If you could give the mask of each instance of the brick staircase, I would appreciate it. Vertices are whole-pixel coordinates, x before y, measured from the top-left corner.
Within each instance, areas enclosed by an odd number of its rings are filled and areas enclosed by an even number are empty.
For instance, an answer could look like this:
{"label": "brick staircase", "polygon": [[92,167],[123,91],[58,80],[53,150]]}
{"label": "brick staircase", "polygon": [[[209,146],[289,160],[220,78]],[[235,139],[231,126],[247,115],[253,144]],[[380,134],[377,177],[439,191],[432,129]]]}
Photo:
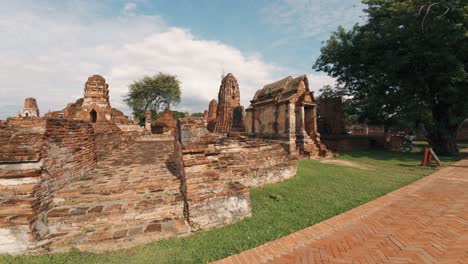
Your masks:
{"label": "brick staircase", "polygon": [[184,223],[183,210],[184,203],[180,190],[180,181],[174,172],[173,151],[173,141],[147,140],[142,139],[134,143],[114,151],[98,162],[97,168],[88,175],[83,175],[80,180],[56,192],[51,207],[45,216],[49,230],[45,238],[50,240],[50,246],[75,246],[81,249],[94,246],[97,241],[102,248],[109,249],[109,242],[118,244],[122,242],[143,242],[165,237],[189,233],[189,227]]}
{"label": "brick staircase", "polygon": [[316,159],[325,158],[333,158],[335,154],[331,151],[320,141],[320,137],[317,135],[309,136],[311,135],[306,135],[306,141],[311,142],[305,146],[305,150],[310,158]]}

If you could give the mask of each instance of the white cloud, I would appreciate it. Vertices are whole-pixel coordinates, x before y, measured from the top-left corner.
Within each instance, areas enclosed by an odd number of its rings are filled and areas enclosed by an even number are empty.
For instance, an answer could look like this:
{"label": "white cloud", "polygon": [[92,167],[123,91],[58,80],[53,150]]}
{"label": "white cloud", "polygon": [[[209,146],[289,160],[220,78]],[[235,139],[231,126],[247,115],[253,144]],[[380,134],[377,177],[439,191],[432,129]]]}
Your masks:
{"label": "white cloud", "polygon": [[312,74],[308,74],[307,76],[309,81],[309,86],[312,91],[314,91],[316,97],[318,94],[318,90],[322,88],[323,86],[327,85],[334,86],[336,82],[336,79],[327,75],[323,73],[316,73]]}
{"label": "white cloud", "polygon": [[[314,37],[319,37],[328,36],[329,33],[337,29],[338,25],[349,26],[355,23],[363,21],[362,14],[363,4],[358,0],[350,0],[346,1],[340,0],[275,0],[270,2],[267,6],[261,10],[261,15],[265,23],[269,24],[278,29],[278,32],[293,38]],[[274,45],[282,45],[281,41],[279,41]]]}
{"label": "white cloud", "polygon": [[[27,4],[0,4],[0,8],[7,11],[0,13],[0,56],[2,60],[0,67],[0,119],[14,115],[21,109],[24,98],[31,96],[36,97],[42,113],[52,110],[62,109],[68,103],[82,96],[84,83],[88,76],[96,73],[104,76],[110,86],[111,104],[129,113],[122,101],[122,97],[127,91],[129,83],[146,75],[155,74],[160,71],[177,75],[182,83],[183,98],[179,110],[200,111],[206,108],[210,99],[217,97],[221,72],[231,72],[238,78],[243,104],[247,105],[254,92],[265,84],[281,77],[277,75],[279,68],[262,60],[258,55],[247,55],[236,48],[216,41],[199,39],[186,29],[168,27],[159,16],[148,16],[126,13],[118,17],[107,17],[98,15],[92,10],[99,9],[93,3],[85,2],[85,7],[81,1],[79,7],[68,6],[65,12],[62,8],[43,8],[31,2]],[[136,8],[127,4],[130,11]]]}
{"label": "white cloud", "polygon": [[130,13],[136,10],[137,6],[136,4],[137,3],[129,2],[125,4],[123,9],[124,13]]}

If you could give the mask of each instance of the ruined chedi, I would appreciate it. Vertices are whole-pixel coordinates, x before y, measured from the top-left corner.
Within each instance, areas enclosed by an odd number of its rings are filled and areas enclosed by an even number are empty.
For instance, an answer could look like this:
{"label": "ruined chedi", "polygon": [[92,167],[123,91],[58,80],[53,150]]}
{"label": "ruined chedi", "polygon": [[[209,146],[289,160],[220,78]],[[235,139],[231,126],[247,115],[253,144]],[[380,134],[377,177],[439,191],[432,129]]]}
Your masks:
{"label": "ruined chedi", "polygon": [[103,77],[99,75],[94,75],[89,77],[85,85],[83,107],[85,110],[89,110],[90,120],[93,124],[98,121],[108,120],[112,119],[110,113],[111,109],[109,101],[109,86]]}
{"label": "ruined chedi", "polygon": [[235,130],[242,130],[243,122],[243,109],[240,105],[240,97],[239,86],[237,80],[232,73],[228,73],[223,79],[220,88],[218,96],[218,102],[216,118],[216,122],[214,132],[221,133],[229,132]]}
{"label": "ruined chedi", "polygon": [[210,101],[209,105],[208,116],[207,120],[208,124],[207,128],[210,132],[214,132],[214,129],[216,124],[217,110],[218,104],[216,100],[214,99]]}
{"label": "ruined chedi", "polygon": [[39,117],[39,110],[36,99],[31,97],[25,99],[23,110],[21,116],[24,117]]}
{"label": "ruined chedi", "polygon": [[[50,118],[63,118],[71,120],[81,120],[93,123],[100,123],[100,126],[104,126],[107,124],[129,124],[131,123],[128,117],[123,114],[120,110],[111,107],[109,99],[109,85],[103,77],[99,75],[93,75],[88,77],[84,87],[84,97],[79,99],[74,103],[69,103],[64,110],[47,113],[45,117]],[[98,128],[96,124],[95,129]]]}

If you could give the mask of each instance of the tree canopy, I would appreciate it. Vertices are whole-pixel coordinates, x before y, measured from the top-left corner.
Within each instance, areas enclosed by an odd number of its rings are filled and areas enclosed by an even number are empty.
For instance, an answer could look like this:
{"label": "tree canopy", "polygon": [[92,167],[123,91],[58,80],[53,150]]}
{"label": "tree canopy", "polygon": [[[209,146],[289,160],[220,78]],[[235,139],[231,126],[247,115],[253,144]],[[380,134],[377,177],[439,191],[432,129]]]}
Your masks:
{"label": "tree canopy", "polygon": [[453,154],[458,151],[455,142],[456,133],[458,126],[468,114],[468,86],[467,75],[468,53],[468,6],[464,0],[443,0],[432,2],[424,0],[364,0],[367,7],[364,11],[367,16],[367,22],[362,25],[355,25],[351,30],[347,31],[340,27],[334,32],[321,50],[321,54],[313,66],[317,71],[323,71],[336,78],[350,96],[361,104],[360,118],[365,117],[369,122],[394,124],[403,119],[413,121],[412,125],[423,123],[429,132],[428,139],[438,153]]}
{"label": "tree canopy", "polygon": [[159,112],[171,106],[180,102],[181,93],[180,82],[176,76],[159,72],[157,75],[151,76],[144,76],[141,80],[135,81],[129,86],[129,91],[124,100],[133,111],[136,120],[144,120],[145,113],[150,110],[153,118],[157,117]]}

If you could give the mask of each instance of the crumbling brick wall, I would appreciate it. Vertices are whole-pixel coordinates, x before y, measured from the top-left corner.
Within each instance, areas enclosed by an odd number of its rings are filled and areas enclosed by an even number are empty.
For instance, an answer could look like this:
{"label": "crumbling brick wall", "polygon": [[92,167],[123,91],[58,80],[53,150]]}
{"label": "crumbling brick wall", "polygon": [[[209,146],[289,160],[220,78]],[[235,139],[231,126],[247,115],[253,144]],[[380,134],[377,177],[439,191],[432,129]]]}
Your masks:
{"label": "crumbling brick wall", "polygon": [[251,215],[249,187],[263,185],[269,183],[278,182],[294,176],[296,172],[296,165],[278,143],[273,143],[258,139],[249,139],[238,134],[226,135],[209,133],[204,124],[202,118],[187,118],[179,120],[178,127],[178,136],[177,143],[179,164],[178,167],[180,172],[186,205],[186,216],[194,229],[204,229],[237,221]]}
{"label": "crumbling brick wall", "polygon": [[96,161],[94,131],[87,122],[52,119],[30,118],[14,118],[9,120],[7,126],[0,129],[0,142],[2,146],[0,153],[0,233],[4,239],[0,242],[0,252],[8,252],[12,253],[24,251],[31,247],[34,239],[45,235],[47,231],[41,220],[41,215],[48,207],[55,191],[78,179],[95,167]]}
{"label": "crumbling brick wall", "polygon": [[329,149],[333,151],[340,152],[358,150],[365,150],[379,148],[384,148],[385,144],[385,137],[379,136],[373,136],[361,135],[357,136],[339,135],[331,135],[329,136],[322,136],[321,140]]}

